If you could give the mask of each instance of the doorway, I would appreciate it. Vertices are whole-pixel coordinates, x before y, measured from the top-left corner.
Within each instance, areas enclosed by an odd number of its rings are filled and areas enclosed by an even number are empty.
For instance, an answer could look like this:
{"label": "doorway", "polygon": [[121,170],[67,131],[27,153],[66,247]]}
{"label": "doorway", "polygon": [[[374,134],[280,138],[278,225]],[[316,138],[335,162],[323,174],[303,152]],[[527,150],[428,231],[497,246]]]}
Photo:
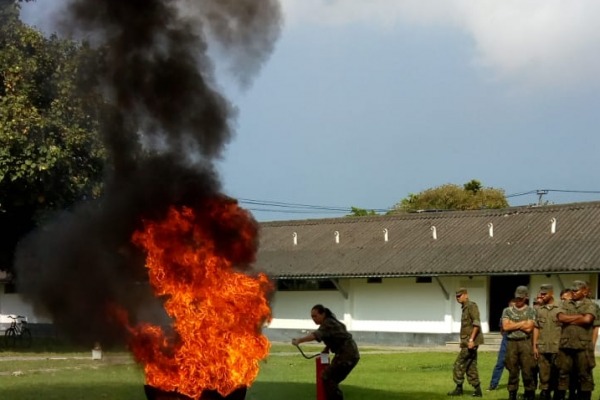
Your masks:
{"label": "doorway", "polygon": [[514,296],[514,292],[517,286],[523,285],[525,286],[529,286],[530,280],[530,275],[495,275],[490,277],[489,303],[489,320],[488,320],[490,332],[500,332],[500,321],[504,308],[506,308],[509,302]]}

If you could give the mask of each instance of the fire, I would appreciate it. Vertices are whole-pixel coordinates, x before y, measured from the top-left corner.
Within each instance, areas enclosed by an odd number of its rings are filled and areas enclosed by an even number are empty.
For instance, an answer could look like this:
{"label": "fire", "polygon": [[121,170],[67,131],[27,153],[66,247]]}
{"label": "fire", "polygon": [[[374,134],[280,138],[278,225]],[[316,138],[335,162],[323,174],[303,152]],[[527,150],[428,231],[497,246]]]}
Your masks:
{"label": "fire", "polygon": [[129,328],[132,336],[130,345],[137,360],[144,365],[147,384],[165,391],[175,391],[194,399],[199,399],[204,390],[213,390],[224,396],[243,386],[251,386],[259,371],[259,361],[267,356],[270,344],[260,329],[272,317],[267,297],[272,290],[272,284],[264,274],[251,276],[236,269],[254,262],[257,238],[257,228],[253,219],[233,201],[217,199],[202,204],[194,209],[187,207],[172,207],[163,221],[145,221],[143,230],[134,233],[133,242],[145,250],[149,280],[155,294],[164,299],[165,310],[172,320],[173,333],[165,333],[161,327],[143,323]]}

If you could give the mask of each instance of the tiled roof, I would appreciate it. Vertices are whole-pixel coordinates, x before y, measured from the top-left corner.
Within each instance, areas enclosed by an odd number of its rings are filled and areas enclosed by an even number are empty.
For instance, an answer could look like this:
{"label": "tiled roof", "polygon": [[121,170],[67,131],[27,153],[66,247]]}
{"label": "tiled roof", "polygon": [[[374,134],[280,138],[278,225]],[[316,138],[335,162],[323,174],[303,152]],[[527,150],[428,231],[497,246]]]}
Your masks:
{"label": "tiled roof", "polygon": [[[538,207],[517,207],[497,210],[421,213],[411,213],[391,216],[349,217],[333,219],[269,222],[261,224],[260,245],[256,267],[276,278],[388,277],[415,276],[514,274],[600,272],[600,201]],[[488,224],[493,224],[493,237],[490,237]],[[339,244],[335,239],[335,231],[339,232]],[[555,218],[555,233],[550,232]],[[434,226],[437,239],[432,238]],[[383,240],[387,229],[388,241]]]}

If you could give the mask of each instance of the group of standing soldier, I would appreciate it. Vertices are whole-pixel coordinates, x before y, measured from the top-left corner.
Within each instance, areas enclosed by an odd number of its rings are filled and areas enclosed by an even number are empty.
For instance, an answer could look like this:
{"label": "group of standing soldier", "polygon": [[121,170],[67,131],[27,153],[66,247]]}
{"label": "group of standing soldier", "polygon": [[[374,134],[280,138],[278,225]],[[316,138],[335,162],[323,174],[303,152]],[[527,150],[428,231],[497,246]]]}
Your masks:
{"label": "group of standing soldier", "polygon": [[[507,388],[510,400],[516,400],[521,377],[524,389],[523,400],[534,400],[539,377],[540,400],[565,400],[568,391],[570,400],[590,400],[594,385],[592,372],[595,365],[595,350],[600,324],[600,307],[589,298],[589,285],[583,281],[575,281],[570,289],[563,291],[564,297],[555,301],[552,284],[545,284],[541,286],[534,306],[528,305],[529,293],[526,286],[516,287],[514,298],[509,306],[503,310],[501,328],[506,337],[506,353],[504,364],[509,373]],[[474,388],[472,397],[483,397],[477,367],[477,349],[483,342],[479,311],[476,303],[469,300],[467,289],[461,288],[456,293],[456,298],[462,307],[460,339],[460,351],[454,364],[453,379],[457,387],[447,395],[452,396],[463,396],[463,383],[466,375],[468,381]]]}

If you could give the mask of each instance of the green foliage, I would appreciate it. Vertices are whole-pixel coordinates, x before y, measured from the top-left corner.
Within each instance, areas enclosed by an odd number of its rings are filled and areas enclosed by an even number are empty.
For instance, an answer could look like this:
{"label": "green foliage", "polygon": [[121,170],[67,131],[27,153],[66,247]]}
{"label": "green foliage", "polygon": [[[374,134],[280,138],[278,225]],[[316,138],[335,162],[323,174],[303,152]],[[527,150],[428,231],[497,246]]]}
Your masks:
{"label": "green foliage", "polygon": [[476,193],[482,189],[482,183],[479,181],[474,179],[464,184],[463,187],[465,191],[469,191],[473,193]]}
{"label": "green foliage", "polygon": [[447,184],[437,187],[427,189],[417,194],[412,193],[395,205],[392,213],[400,211],[408,212],[412,212],[420,210],[473,210],[486,208],[495,209],[507,207],[508,203],[503,190],[492,188],[484,188],[479,180],[472,180],[461,187],[455,184]]}
{"label": "green foliage", "polygon": [[352,206],[351,209],[351,214],[350,214],[346,216],[355,217],[368,216],[372,216],[379,215],[373,210],[368,210]]}
{"label": "green foliage", "polygon": [[[98,112],[103,104],[94,89],[93,74],[81,66],[97,65],[97,53],[86,46],[52,36],[48,38],[38,31],[22,23],[18,18],[18,4],[11,1],[0,0],[0,224],[4,230],[10,227],[10,231],[2,231],[3,237],[13,244],[49,211],[67,208],[77,201],[99,195],[104,162],[104,152],[98,133]],[[4,246],[3,251],[11,251]]]}

